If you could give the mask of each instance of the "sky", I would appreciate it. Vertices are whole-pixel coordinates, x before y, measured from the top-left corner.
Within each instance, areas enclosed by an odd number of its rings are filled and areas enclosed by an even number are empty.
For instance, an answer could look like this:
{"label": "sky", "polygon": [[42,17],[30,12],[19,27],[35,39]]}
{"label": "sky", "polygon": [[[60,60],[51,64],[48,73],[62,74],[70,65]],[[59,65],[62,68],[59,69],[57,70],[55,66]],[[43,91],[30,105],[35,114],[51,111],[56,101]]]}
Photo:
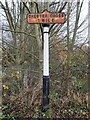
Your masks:
{"label": "sky", "polygon": [[[82,12],[82,16],[85,16],[88,12],[88,0],[84,0],[83,8]],[[43,2],[46,1],[51,2],[55,1],[55,2],[59,1],[63,1],[61,0],[32,0],[34,1],[36,1],[41,2],[39,1]],[[4,3],[6,1],[4,0],[0,0],[0,1]],[[31,0],[22,0],[25,1],[31,1]],[[71,0],[62,0],[64,1],[69,1]],[[6,0],[10,2],[11,0]],[[14,1],[15,1],[17,0],[12,0]],[[78,0],[74,0],[76,1]],[[79,0],[81,1],[83,0]]]}

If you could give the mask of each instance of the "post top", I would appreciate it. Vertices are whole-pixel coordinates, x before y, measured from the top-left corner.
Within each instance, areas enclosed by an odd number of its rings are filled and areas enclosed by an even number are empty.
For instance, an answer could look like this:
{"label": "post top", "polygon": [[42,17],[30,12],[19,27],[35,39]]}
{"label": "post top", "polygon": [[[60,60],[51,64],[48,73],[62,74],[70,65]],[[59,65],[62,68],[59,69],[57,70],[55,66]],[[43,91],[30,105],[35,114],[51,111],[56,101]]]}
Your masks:
{"label": "post top", "polygon": [[43,27],[49,27],[49,24],[42,24]]}

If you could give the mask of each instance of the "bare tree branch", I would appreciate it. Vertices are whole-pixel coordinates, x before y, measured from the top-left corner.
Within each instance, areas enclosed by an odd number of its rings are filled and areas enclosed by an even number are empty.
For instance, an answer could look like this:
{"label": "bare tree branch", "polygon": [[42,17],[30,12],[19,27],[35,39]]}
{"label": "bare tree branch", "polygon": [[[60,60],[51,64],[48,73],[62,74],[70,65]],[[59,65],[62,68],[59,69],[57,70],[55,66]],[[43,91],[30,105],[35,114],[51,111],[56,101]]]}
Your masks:
{"label": "bare tree branch", "polygon": [[28,11],[30,14],[31,12],[25,2],[23,2],[23,4]]}
{"label": "bare tree branch", "polygon": [[0,30],[13,32],[16,33],[26,34],[26,35],[36,38],[36,36],[35,35],[27,34],[26,32],[20,31],[15,31],[8,29],[0,29]]}
{"label": "bare tree branch", "polygon": [[[63,6],[63,8],[62,6],[58,12],[62,12],[62,11],[65,7],[67,3],[66,1],[64,5]],[[49,30],[49,33],[53,27],[55,24],[51,25],[51,26]]]}

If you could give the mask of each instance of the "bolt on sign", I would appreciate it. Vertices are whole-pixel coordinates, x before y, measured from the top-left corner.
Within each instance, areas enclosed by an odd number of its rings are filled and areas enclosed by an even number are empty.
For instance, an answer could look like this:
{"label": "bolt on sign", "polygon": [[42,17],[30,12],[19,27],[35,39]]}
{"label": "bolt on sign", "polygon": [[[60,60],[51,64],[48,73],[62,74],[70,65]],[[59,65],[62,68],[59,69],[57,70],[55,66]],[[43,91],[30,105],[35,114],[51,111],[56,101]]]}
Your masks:
{"label": "bolt on sign", "polygon": [[34,14],[30,13],[28,15],[28,20],[27,18],[28,23],[37,23],[41,24],[46,23],[65,23],[66,17],[65,18],[65,13],[54,13],[47,11],[49,10],[45,10],[41,13],[32,13]]}

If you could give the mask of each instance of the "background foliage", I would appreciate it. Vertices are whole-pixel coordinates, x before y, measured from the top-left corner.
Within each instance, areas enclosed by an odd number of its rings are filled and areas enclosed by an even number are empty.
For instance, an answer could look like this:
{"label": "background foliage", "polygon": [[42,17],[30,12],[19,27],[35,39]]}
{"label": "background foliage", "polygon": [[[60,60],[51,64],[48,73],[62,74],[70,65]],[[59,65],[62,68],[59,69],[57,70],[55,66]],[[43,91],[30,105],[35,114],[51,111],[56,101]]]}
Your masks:
{"label": "background foliage", "polygon": [[[2,119],[7,118],[5,119],[22,118],[74,118],[72,117],[79,118],[85,118],[89,119],[90,117],[89,113],[88,90],[88,53],[87,38],[83,37],[87,29],[87,24],[86,19],[81,22],[79,21],[82,7],[84,2],[70,2],[72,3],[63,2],[41,3],[30,1],[32,2],[21,2],[17,1],[16,3],[12,0],[10,4],[6,1],[4,4],[0,2],[2,13],[3,18],[2,25],[0,28],[2,31],[2,47],[0,51],[2,51],[2,90],[3,88],[2,97],[3,99],[2,104],[2,108],[3,114],[0,114]],[[39,25],[34,24],[34,25],[26,23],[27,14],[31,12],[41,12],[46,8],[53,12],[65,12],[67,19],[65,24],[51,24],[49,33],[50,59],[50,96],[49,94],[50,102],[50,109],[45,113],[41,112],[42,96],[42,79],[43,57],[43,28],[41,24]],[[82,40],[82,42],[79,41]]]}

